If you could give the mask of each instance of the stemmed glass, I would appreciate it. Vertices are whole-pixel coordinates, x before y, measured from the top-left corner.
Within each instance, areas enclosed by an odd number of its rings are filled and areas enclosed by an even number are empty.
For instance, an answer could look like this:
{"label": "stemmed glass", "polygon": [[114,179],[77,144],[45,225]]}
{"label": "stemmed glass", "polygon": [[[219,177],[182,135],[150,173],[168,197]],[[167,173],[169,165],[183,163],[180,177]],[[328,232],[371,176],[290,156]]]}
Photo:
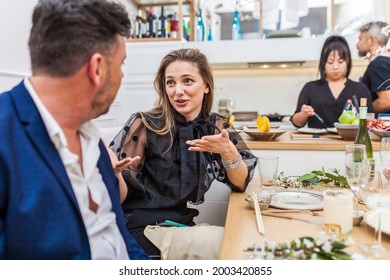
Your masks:
{"label": "stemmed glass", "polygon": [[346,178],[353,192],[355,197],[354,201],[354,208],[357,212],[358,206],[359,188],[362,187],[368,183],[369,173],[369,162],[367,159],[366,150],[366,146],[362,144],[351,144],[346,146]]}
{"label": "stemmed glass", "polygon": [[363,244],[360,246],[361,250],[371,256],[378,258],[382,258],[390,256],[390,249],[384,246],[381,241],[381,226],[382,212],[386,209],[390,207],[390,189],[383,187],[382,180],[380,172],[376,171],[373,180],[366,187],[361,189],[363,199],[367,206],[371,209],[376,209],[366,214],[373,217],[373,221],[377,223],[375,230],[376,241],[372,244]]}
{"label": "stemmed glass", "polygon": [[380,150],[380,156],[383,173],[386,179],[387,179],[386,188],[389,188],[390,186],[390,137],[385,137],[381,139]]}

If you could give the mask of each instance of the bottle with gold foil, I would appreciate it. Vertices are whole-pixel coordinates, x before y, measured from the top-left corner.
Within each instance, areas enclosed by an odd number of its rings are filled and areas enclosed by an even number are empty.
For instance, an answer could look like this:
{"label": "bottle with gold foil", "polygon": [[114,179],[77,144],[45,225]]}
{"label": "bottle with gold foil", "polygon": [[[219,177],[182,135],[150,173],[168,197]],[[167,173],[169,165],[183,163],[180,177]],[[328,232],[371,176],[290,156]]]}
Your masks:
{"label": "bottle with gold foil", "polygon": [[367,158],[370,162],[371,170],[370,175],[371,173],[370,178],[372,178],[375,170],[375,162],[373,158],[373,152],[372,145],[367,126],[367,98],[361,98],[360,100],[359,115],[359,123],[358,132],[355,139],[354,143],[357,144],[364,144],[366,147]]}

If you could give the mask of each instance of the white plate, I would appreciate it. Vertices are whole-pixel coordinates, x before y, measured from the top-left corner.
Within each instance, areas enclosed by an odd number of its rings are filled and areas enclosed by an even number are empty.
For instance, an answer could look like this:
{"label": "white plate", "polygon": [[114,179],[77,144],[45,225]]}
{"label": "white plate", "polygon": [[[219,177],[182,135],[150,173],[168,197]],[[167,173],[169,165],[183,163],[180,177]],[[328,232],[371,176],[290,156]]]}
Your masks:
{"label": "white plate", "polygon": [[334,127],[330,127],[325,129],[327,130],[327,131],[331,133],[338,134],[337,129]]}
{"label": "white plate", "polygon": [[327,129],[310,128],[305,127],[297,129],[297,132],[307,134],[325,134],[327,133]]}
{"label": "white plate", "polygon": [[317,191],[300,189],[273,189],[273,191],[269,190],[264,190],[259,192],[258,196],[270,194],[272,195],[270,206],[275,208],[286,209],[311,210],[319,210],[323,209],[323,194]]}
{"label": "white plate", "polygon": [[[373,210],[368,212],[367,212],[364,217],[364,220],[366,224],[375,229],[377,227],[378,219],[378,214],[379,214],[378,210]],[[382,212],[381,227],[382,232],[388,235],[390,235],[390,209],[387,209]]]}

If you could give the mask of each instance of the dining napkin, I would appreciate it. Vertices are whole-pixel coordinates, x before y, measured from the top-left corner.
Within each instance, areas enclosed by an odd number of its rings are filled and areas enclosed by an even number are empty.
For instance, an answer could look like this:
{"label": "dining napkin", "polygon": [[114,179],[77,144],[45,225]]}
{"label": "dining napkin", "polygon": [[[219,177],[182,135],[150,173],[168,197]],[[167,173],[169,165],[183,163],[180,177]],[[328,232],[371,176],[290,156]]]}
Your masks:
{"label": "dining napkin", "polygon": [[147,226],[144,231],[145,236],[161,251],[161,259],[166,260],[215,260],[219,259],[224,228],[219,226],[213,226],[206,224],[201,224],[191,227],[175,227]]}

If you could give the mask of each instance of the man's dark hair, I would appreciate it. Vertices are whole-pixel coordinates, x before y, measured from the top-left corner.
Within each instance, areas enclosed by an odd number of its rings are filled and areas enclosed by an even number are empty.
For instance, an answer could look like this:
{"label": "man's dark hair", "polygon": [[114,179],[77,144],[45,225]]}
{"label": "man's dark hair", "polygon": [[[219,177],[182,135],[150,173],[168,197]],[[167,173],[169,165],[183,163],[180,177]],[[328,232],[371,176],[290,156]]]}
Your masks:
{"label": "man's dark hair", "polygon": [[325,70],[325,66],[328,59],[329,54],[333,51],[335,51],[339,54],[340,58],[344,60],[347,64],[346,79],[349,75],[351,71],[352,65],[352,60],[350,50],[347,42],[344,37],[335,35],[327,38],[324,43],[321,53],[320,57],[319,68],[320,75],[322,80],[325,80],[326,76]]}
{"label": "man's dark hair", "polygon": [[124,7],[112,1],[104,0],[40,0],[34,10],[32,18],[32,26],[28,44],[29,46],[31,61],[31,66],[33,74],[42,73],[53,76],[64,77],[70,76],[79,70],[88,60],[94,53],[98,52],[109,56],[114,52],[116,44],[116,35],[120,35],[128,38],[130,34],[130,21],[127,13]]}

